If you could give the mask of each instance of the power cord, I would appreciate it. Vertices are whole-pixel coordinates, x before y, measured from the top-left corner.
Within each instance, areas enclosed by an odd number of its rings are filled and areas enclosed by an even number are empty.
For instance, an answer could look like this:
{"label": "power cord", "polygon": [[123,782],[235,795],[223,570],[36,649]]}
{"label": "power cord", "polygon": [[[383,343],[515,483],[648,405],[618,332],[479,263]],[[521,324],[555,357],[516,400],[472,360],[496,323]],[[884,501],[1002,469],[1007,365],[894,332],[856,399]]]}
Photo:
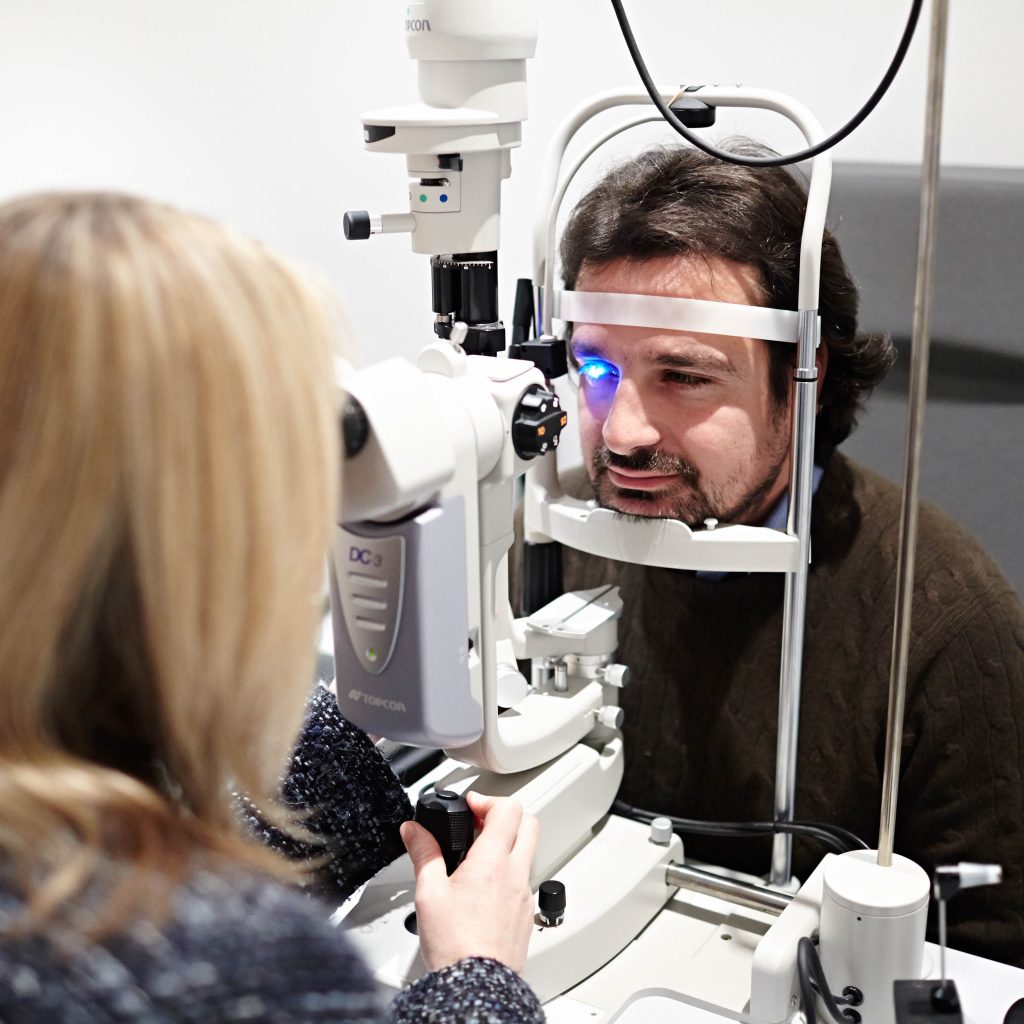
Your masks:
{"label": "power cord", "polygon": [[[829,989],[815,945],[810,938],[802,937],[797,945],[797,970],[800,993],[801,1005],[807,1024],[817,1024],[818,1017],[817,1012],[816,995],[821,998],[829,1015],[836,1024],[850,1024],[861,1019],[860,1014],[853,1010],[848,1010],[845,1015],[839,1008],[838,1002]],[[851,1003],[855,1001],[844,993],[843,1003]],[[851,993],[856,992],[859,998],[860,994],[856,989],[847,989]]]}
{"label": "power cord", "polygon": [[692,145],[709,155],[731,163],[752,167],[787,166],[813,157],[827,151],[854,131],[875,108],[887,91],[899,70],[911,43],[923,4],[923,0],[913,0],[907,22],[895,53],[883,78],[867,101],[846,125],[816,145],[786,156],[752,157],[726,152],[704,141],[687,128],[663,100],[650,75],[634,37],[621,0],[610,0],[632,60],[649,96],[670,126]]}
{"label": "power cord", "polygon": [[681,833],[715,836],[750,837],[781,832],[815,839],[835,852],[842,853],[857,849],[869,849],[868,845],[849,830],[830,824],[806,822],[712,822],[666,815],[633,806],[621,800],[615,800],[612,809],[615,813],[647,823],[657,817],[665,817],[671,821],[674,830]]}

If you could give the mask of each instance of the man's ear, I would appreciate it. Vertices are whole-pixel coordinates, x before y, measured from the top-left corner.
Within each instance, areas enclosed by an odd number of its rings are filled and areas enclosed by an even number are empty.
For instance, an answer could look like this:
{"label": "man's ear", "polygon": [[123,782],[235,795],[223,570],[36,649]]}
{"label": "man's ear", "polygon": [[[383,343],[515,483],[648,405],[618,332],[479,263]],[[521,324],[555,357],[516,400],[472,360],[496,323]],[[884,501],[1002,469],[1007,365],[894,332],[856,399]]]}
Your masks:
{"label": "man's ear", "polygon": [[817,399],[820,407],[821,396],[828,366],[828,348],[826,343],[823,339],[819,344],[815,356],[815,360],[818,377],[817,382]]}

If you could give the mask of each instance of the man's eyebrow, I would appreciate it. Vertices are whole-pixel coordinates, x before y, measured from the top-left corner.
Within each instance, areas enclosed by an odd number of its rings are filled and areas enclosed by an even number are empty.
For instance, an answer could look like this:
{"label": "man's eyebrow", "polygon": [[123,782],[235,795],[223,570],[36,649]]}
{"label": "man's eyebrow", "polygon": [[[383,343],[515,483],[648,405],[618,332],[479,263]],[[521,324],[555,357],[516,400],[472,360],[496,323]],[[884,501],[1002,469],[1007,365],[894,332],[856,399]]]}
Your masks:
{"label": "man's eyebrow", "polygon": [[651,362],[657,366],[669,369],[676,369],[697,370],[731,376],[737,375],[738,371],[736,367],[726,354],[720,353],[702,352],[698,353],[662,353],[654,356]]}

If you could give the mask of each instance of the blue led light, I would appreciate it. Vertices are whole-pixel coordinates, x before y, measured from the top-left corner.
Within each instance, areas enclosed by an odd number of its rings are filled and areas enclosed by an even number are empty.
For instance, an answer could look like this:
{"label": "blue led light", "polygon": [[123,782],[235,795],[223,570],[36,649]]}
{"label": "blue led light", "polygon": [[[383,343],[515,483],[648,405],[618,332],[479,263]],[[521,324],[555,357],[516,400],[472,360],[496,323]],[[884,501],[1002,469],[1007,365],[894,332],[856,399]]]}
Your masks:
{"label": "blue led light", "polygon": [[447,203],[449,197],[445,194],[441,194],[439,198],[441,203]]}
{"label": "blue led light", "polygon": [[586,359],[580,364],[579,375],[581,380],[587,384],[593,386],[604,384],[614,384],[618,382],[619,372],[614,365],[606,361],[598,359]]}

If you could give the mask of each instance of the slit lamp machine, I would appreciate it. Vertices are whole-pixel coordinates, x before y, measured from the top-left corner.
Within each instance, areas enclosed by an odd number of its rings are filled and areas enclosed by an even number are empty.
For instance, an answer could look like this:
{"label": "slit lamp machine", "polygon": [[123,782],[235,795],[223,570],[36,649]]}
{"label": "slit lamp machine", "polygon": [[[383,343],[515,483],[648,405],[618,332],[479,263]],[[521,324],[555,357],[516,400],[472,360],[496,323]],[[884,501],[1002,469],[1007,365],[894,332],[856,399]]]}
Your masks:
{"label": "slit lamp machine", "polygon": [[[547,149],[534,237],[533,286],[519,286],[508,358],[497,304],[500,196],[526,116],[526,68],[537,41],[537,1],[416,0],[408,5],[404,36],[417,67],[419,103],[363,115],[364,143],[371,154],[404,154],[409,176],[409,210],[394,214],[346,213],[348,238],[403,232],[430,265],[435,337],[414,363],[394,358],[343,375],[345,456],[341,507],[329,572],[339,706],[366,731],[400,743],[444,749],[448,758],[415,785],[442,821],[466,789],[516,798],[541,821],[541,838],[532,879],[542,901],[525,973],[552,1021],[771,1022],[836,1019],[886,1024],[924,1020],[953,990],[924,934],[933,883],[920,867],[891,850],[902,698],[895,671],[879,850],[827,855],[801,886],[791,880],[791,835],[776,832],[767,883],[689,865],[669,821],[641,822],[610,813],[623,773],[622,713],[616,696],[630,674],[615,658],[622,603],[614,587],[556,595],[525,617],[513,617],[507,594],[517,488],[525,476],[524,530],[537,575],[558,544],[614,559],[670,568],[784,573],[785,585],[775,820],[792,822],[811,510],[820,255],[831,176],[829,152],[813,155],[801,247],[798,309],[779,310],[689,299],[559,291],[555,271],[555,225],[567,187],[591,152],[622,130],[660,117],[647,90],[610,91],[595,97],[566,117]],[[699,531],[673,520],[630,521],[564,493],[555,456],[562,432],[572,430],[564,343],[556,326],[577,320],[755,337],[792,343],[796,350],[789,519],[785,531],[725,523]],[[399,988],[424,971],[414,930],[412,865],[404,857],[376,877],[337,914],[383,984]],[[715,86],[656,91],[684,123],[706,125],[724,107],[767,109],[789,119],[812,148],[825,136],[810,110],[784,95],[755,88]],[[967,1007],[1006,984],[1024,986],[1024,972],[957,953],[951,957]],[[935,174],[945,8],[939,0],[934,15],[927,176]],[[567,168],[565,148],[594,115],[619,107],[631,114]],[[956,888],[998,880],[996,866],[959,865],[942,888],[943,902]],[[916,488],[916,463],[906,484]]]}

